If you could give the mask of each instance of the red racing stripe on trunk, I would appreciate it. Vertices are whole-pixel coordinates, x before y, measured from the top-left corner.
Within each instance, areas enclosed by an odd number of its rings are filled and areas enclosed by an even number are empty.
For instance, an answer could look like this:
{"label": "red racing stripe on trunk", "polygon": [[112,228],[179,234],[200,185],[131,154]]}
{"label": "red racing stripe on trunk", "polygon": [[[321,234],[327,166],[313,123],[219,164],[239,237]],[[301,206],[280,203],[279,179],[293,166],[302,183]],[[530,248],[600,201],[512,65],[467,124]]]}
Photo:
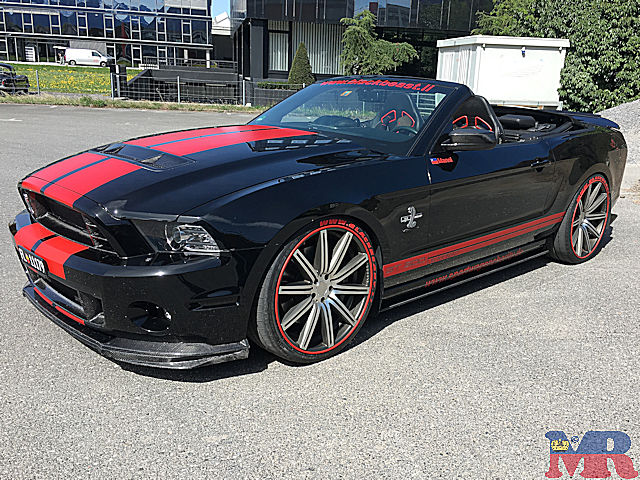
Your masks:
{"label": "red racing stripe on trunk", "polygon": [[175,142],[153,147],[153,149],[176,155],[187,155],[221,147],[248,142],[289,137],[311,135],[315,135],[315,133],[295,129],[283,128],[272,128],[263,130],[233,133],[222,135],[217,135]]}
{"label": "red racing stripe on trunk", "polygon": [[34,173],[23,182],[22,186],[31,190],[39,191],[45,185],[71,172],[108,157],[92,153],[83,153],[58,162]]}
{"label": "red racing stripe on trunk", "polygon": [[48,265],[49,272],[65,280],[64,264],[72,255],[88,249],[89,247],[72,241],[62,237],[57,236],[42,243],[35,249],[34,253],[44,259]]}
{"label": "red racing stripe on trunk", "polygon": [[54,233],[38,223],[32,223],[21,228],[14,237],[14,240],[16,244],[30,251],[37,242],[49,236],[55,235]]}
{"label": "red racing stripe on trunk", "polygon": [[242,126],[216,127],[192,130],[176,132],[147,137],[131,140],[123,143],[133,145],[146,147],[163,143],[196,138],[207,135],[227,134],[230,133],[268,129],[273,127],[257,125],[244,125]]}
{"label": "red racing stripe on trunk", "polygon": [[110,158],[104,161],[86,168],[64,178],[46,188],[45,195],[66,205],[72,207],[74,202],[87,193],[109,182],[142,168],[142,167],[122,160]]}
{"label": "red racing stripe on trunk", "polygon": [[383,266],[383,273],[385,277],[389,277],[429,265],[466,253],[476,250],[529,233],[560,223],[563,219],[564,213],[558,213],[497,232],[456,244],[403,260]]}

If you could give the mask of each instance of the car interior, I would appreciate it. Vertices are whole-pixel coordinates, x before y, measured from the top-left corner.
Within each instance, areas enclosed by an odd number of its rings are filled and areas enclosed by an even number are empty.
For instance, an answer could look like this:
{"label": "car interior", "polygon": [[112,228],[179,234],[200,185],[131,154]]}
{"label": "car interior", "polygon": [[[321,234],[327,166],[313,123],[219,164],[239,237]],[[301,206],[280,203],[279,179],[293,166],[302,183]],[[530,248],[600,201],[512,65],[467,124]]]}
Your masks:
{"label": "car interior", "polygon": [[464,102],[452,118],[453,127],[459,129],[474,128],[495,132],[500,143],[515,143],[539,140],[543,136],[561,133],[573,129],[575,125],[571,118],[564,115],[543,110],[536,110],[513,107],[491,106],[486,99],[480,96],[475,96]]}

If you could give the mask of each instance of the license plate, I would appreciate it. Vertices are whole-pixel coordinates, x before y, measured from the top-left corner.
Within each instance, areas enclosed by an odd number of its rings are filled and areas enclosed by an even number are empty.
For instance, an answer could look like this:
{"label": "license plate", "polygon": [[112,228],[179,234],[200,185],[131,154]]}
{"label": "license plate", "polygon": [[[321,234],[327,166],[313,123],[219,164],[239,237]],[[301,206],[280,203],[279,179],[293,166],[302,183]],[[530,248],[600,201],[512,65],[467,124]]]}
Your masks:
{"label": "license plate", "polygon": [[18,247],[18,252],[21,259],[26,265],[41,274],[46,275],[47,273],[47,268],[46,263],[43,259],[31,252],[26,250],[21,247]]}

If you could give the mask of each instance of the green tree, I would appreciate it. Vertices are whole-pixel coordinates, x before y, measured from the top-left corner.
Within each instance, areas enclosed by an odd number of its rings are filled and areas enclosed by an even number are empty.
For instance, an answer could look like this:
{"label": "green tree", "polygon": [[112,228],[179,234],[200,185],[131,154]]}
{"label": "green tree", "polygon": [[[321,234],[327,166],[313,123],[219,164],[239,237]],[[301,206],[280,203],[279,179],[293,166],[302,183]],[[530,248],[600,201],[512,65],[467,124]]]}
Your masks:
{"label": "green tree", "polygon": [[289,74],[288,79],[288,83],[293,84],[301,85],[304,84],[308,85],[315,82],[306,47],[304,43],[300,42],[295,54]]}
{"label": "green tree", "polygon": [[492,12],[479,14],[479,27],[474,33],[480,34],[567,38],[572,42],[561,77],[560,97],[569,108],[578,110],[599,111],[640,97],[640,0],[495,0]]}
{"label": "green tree", "polygon": [[353,18],[341,18],[341,23],[347,26],[342,38],[343,50],[341,57],[341,64],[346,75],[370,75],[387,73],[404,63],[417,57],[418,55],[414,47],[407,43],[393,43],[385,40],[379,39],[375,30],[376,18],[370,11],[364,10]]}

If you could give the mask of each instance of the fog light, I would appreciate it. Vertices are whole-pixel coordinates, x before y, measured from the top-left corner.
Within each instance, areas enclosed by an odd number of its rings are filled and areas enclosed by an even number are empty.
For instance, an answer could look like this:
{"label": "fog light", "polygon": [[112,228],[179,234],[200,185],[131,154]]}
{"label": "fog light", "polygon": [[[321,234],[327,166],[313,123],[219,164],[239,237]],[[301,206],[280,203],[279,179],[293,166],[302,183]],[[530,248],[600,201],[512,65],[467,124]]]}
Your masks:
{"label": "fog light", "polygon": [[140,301],[131,303],[127,310],[127,318],[135,325],[149,332],[160,332],[168,329],[170,325],[171,319],[170,313],[154,303]]}

